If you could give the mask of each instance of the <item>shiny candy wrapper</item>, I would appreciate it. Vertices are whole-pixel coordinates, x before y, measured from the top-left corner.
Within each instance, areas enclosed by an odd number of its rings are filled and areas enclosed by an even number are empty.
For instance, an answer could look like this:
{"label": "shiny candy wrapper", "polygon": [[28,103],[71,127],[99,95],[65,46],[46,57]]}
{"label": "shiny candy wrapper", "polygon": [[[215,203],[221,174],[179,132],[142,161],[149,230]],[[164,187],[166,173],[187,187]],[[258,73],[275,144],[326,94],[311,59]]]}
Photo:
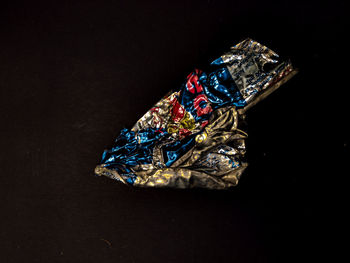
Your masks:
{"label": "shiny candy wrapper", "polygon": [[233,47],[226,53],[211,63],[207,73],[197,69],[188,75],[184,83],[180,88],[169,93],[158,102],[130,129],[122,129],[112,148],[104,151],[101,162],[95,169],[95,175],[103,175],[129,185],[147,187],[158,187],[191,188],[196,187],[214,189],[224,189],[237,185],[240,177],[247,166],[244,156],[246,151],[245,142],[247,135],[241,128],[241,121],[247,109],[254,105],[273,91],[296,73],[289,61],[278,62],[278,55],[268,48],[250,39],[246,39]]}

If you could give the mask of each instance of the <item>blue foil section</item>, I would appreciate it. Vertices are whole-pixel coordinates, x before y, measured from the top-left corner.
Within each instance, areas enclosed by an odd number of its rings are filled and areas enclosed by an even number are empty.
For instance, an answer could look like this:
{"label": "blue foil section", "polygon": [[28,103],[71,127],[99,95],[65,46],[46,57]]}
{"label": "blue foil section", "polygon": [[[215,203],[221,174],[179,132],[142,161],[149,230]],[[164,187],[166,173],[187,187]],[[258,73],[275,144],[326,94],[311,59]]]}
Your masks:
{"label": "blue foil section", "polygon": [[[167,132],[165,130],[161,131],[153,129],[148,129],[138,132],[138,136],[134,132],[127,129],[122,129],[120,134],[115,141],[114,146],[109,150],[105,150],[102,156],[101,164],[103,164],[107,167],[116,171],[121,174],[127,174],[131,173],[131,167],[142,164],[148,164],[152,163],[152,157],[153,149],[158,140],[162,137],[167,135]],[[139,140],[135,139],[138,137]]]}
{"label": "blue foil section", "polygon": [[215,109],[231,105],[235,105],[237,108],[241,108],[247,105],[246,101],[243,98],[232,78],[226,66],[219,68],[213,72],[208,75],[204,73],[200,76],[200,81],[204,88],[206,94],[209,100],[212,104],[212,108]]}

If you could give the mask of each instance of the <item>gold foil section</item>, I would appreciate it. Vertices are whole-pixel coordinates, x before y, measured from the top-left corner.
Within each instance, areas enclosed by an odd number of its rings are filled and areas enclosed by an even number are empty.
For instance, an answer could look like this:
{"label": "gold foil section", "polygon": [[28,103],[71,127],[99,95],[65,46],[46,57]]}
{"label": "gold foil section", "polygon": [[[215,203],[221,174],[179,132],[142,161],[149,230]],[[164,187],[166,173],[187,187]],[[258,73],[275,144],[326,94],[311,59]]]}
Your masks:
{"label": "gold foil section", "polygon": [[[133,167],[133,171],[137,176],[133,185],[143,187],[164,187],[187,188],[197,187],[215,189],[225,189],[236,185],[242,173],[248,165],[242,159],[245,153],[245,146],[244,141],[248,135],[238,129],[238,115],[235,107],[226,107],[214,111],[207,126],[196,137],[196,145],[178,160],[170,167],[165,167],[163,162],[155,156],[162,156],[162,150],[161,145],[157,148],[158,152],[154,156],[153,164],[141,165]],[[95,173],[125,182],[125,179],[116,172],[100,165],[96,167]]]}

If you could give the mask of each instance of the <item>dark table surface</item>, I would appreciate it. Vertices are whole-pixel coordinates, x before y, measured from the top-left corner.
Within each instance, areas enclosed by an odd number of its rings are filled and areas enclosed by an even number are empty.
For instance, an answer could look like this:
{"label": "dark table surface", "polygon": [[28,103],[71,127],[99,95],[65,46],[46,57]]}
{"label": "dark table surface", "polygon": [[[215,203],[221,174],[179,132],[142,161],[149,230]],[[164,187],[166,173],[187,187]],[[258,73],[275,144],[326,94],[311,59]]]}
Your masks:
{"label": "dark table surface", "polygon": [[[324,237],[334,229],[327,219],[338,216],[334,204],[338,186],[349,145],[349,133],[344,124],[347,114],[345,55],[347,51],[345,16],[345,4],[332,1],[280,1],[277,5],[261,1],[139,1],[55,1],[16,1],[0,2],[0,132],[1,144],[0,209],[0,262],[314,262],[316,256],[323,256],[332,240]],[[93,171],[104,149],[112,145],[121,128],[129,127],[169,90],[178,87],[193,68],[200,67],[246,37],[250,37],[268,46],[285,58],[289,58],[300,71],[298,75],[248,112],[247,118],[249,138],[247,142],[249,166],[237,187],[228,191],[145,189],[132,188],[106,178],[95,177]]]}

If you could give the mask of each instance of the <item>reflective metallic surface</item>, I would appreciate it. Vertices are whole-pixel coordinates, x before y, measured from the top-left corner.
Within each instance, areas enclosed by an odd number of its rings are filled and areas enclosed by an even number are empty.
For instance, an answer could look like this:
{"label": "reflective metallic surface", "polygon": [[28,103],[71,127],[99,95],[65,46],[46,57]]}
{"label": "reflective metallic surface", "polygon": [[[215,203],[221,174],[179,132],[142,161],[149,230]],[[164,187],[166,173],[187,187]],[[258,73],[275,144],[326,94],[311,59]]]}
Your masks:
{"label": "reflective metallic surface", "polygon": [[211,72],[203,72],[197,69],[187,76],[185,83],[177,90],[170,93],[153,106],[131,129],[123,129],[111,149],[104,151],[101,162],[95,169],[96,175],[103,175],[130,185],[146,187],[167,187],[186,188],[197,187],[215,189],[225,189],[236,185],[247,164],[244,158],[246,133],[241,130],[240,122],[247,109],[265,97],[296,73],[290,62],[278,62],[278,55],[266,47],[250,39],[247,39],[232,47],[230,51],[211,63]]}

